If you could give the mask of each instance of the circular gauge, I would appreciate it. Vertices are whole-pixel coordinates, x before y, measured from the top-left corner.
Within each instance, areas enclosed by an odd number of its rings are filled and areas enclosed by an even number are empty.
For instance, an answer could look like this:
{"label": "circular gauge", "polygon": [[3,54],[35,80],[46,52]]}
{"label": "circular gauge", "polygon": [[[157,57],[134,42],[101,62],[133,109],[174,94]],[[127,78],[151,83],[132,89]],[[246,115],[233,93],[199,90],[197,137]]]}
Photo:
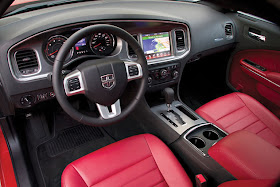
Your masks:
{"label": "circular gauge", "polygon": [[[45,54],[48,60],[52,62],[54,62],[55,59],[57,55],[59,50],[63,44],[67,39],[66,37],[61,35],[57,35],[57,36],[50,37],[47,42],[45,50]],[[67,62],[72,58],[73,54],[73,48],[72,48],[66,58],[65,62]]]}
{"label": "circular gauge", "polygon": [[98,55],[107,55],[111,53],[114,49],[114,37],[112,35],[105,33],[97,33],[93,34],[90,40],[90,46],[93,52]]}

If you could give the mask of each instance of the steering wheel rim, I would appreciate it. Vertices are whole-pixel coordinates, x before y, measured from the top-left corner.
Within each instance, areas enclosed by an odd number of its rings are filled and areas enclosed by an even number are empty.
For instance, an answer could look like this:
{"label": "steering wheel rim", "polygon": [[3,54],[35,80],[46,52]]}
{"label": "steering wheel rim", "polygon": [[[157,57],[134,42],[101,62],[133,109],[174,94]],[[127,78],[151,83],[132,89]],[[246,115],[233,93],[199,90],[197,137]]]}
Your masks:
{"label": "steering wheel rim", "polygon": [[[54,91],[56,95],[57,100],[65,112],[74,119],[81,123],[92,126],[100,126],[109,125],[120,121],[125,118],[128,114],[134,110],[138,103],[141,98],[145,93],[147,85],[148,70],[147,63],[144,53],[141,47],[137,41],[126,31],[118,27],[110,25],[102,24],[97,25],[89,26],[82,29],[70,36],[60,49],[55,60],[53,68],[52,82]],[[138,58],[136,62],[141,65],[143,75],[141,79],[137,79],[140,80],[136,82],[137,88],[137,93],[135,97],[125,109],[118,115],[112,118],[107,119],[101,118],[96,118],[83,114],[74,108],[69,102],[66,95],[63,83],[62,71],[64,62],[70,49],[80,40],[85,37],[96,32],[101,32],[110,33],[115,35],[119,37],[125,41],[129,44],[136,54]],[[110,60],[110,58],[107,59]]]}

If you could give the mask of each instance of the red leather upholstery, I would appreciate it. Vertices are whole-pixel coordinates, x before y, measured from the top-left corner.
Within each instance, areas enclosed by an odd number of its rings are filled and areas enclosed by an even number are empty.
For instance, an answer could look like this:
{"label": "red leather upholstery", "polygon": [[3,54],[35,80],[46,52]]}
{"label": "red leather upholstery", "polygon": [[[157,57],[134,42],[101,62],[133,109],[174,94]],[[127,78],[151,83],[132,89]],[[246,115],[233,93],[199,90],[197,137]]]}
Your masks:
{"label": "red leather upholstery", "polygon": [[[280,87],[272,83],[272,82],[280,84],[279,80],[280,76],[280,51],[269,50],[257,49],[250,49],[237,52],[232,58],[232,62],[230,66],[229,77],[229,81],[231,85],[241,92],[247,94],[251,96],[260,102],[280,119]],[[242,62],[245,59],[249,60],[267,69],[267,71],[260,71],[252,66]],[[266,88],[260,90],[260,86],[261,87]],[[262,76],[262,77],[255,74],[256,73]],[[273,95],[271,94],[273,91]],[[274,102],[278,100],[278,102]]]}
{"label": "red leather upholstery", "polygon": [[6,141],[1,128],[0,129],[0,179],[1,183],[0,186],[5,187],[16,187],[17,185],[13,167],[10,155],[7,145]]}
{"label": "red leather upholstery", "polygon": [[238,130],[246,130],[251,132],[257,135],[273,145],[280,148],[280,120],[267,109],[257,101],[253,98],[243,93],[235,92],[236,93],[229,94],[214,100],[202,106],[198,109],[196,111],[198,114],[208,121],[213,123],[218,126],[222,129],[229,133],[234,132]]}
{"label": "red leather upholstery", "polygon": [[231,134],[227,136],[220,141],[209,149],[208,154],[236,178],[241,180],[258,179],[277,179],[280,175],[280,150],[273,146],[254,134],[247,131],[239,131]]}
{"label": "red leather upholstery", "polygon": [[224,183],[218,186],[221,187],[271,187],[275,184],[275,180],[235,180],[233,181],[229,181]]}
{"label": "red leather upholstery", "polygon": [[182,167],[174,155],[164,143],[154,136],[149,134],[144,134],[131,137],[120,141],[105,147],[87,155],[69,164],[65,169],[62,176],[62,187],[68,187],[77,186],[81,187],[86,186],[160,186],[192,186],[192,183]]}

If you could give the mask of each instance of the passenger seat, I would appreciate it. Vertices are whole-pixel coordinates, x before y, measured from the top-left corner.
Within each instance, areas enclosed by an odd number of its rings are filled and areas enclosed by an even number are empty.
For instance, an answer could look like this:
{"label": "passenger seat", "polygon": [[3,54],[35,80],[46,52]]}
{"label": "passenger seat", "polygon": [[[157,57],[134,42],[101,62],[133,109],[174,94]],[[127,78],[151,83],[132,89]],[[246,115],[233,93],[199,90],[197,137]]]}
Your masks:
{"label": "passenger seat", "polygon": [[268,142],[273,145],[280,149],[280,120],[272,113],[255,99],[243,93],[236,92],[221,97],[214,100],[202,106],[195,111],[206,120],[216,125],[228,133],[232,133],[239,130],[246,130],[254,133]]}

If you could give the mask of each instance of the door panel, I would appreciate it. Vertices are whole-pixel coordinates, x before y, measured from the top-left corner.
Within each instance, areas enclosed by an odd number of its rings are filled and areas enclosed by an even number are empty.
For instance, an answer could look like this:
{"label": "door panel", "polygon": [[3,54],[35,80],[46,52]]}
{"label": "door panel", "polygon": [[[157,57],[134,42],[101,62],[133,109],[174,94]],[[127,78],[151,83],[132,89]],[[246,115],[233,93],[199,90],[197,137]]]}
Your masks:
{"label": "door panel", "polygon": [[253,16],[237,13],[230,16],[234,20],[238,33],[236,36],[236,47],[229,63],[228,74],[228,79],[229,85],[233,87],[237,90],[253,97],[275,114],[280,119],[280,27],[272,23]]}
{"label": "door panel", "polygon": [[235,54],[232,60],[229,76],[229,80],[232,86],[239,91],[247,94],[252,96],[258,100],[268,108],[279,117],[280,115],[280,51],[254,49],[256,50],[244,50],[239,52]]}

